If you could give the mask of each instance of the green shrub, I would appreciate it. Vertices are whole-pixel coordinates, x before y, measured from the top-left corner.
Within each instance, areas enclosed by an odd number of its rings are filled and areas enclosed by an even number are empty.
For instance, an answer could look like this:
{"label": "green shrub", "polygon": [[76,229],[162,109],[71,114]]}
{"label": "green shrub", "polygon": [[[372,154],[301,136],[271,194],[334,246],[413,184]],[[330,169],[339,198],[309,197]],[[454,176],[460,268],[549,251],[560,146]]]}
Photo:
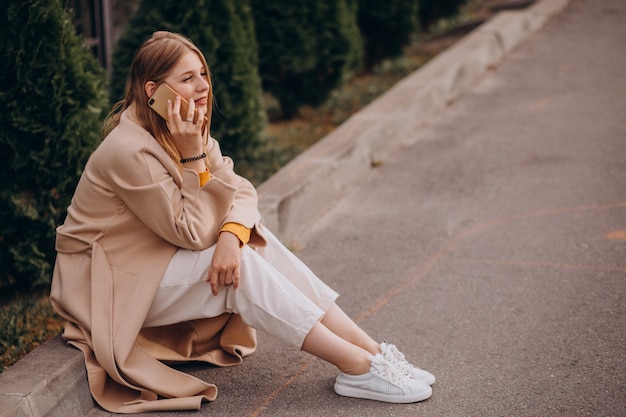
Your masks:
{"label": "green shrub", "polygon": [[0,7],[0,152],[3,157],[3,166],[0,172],[0,286],[14,285],[26,287],[49,283],[54,257],[55,228],[62,220],[87,157],[99,141],[104,110],[107,104],[104,73],[82,40],[76,35],[70,16],[58,0],[32,0],[27,6],[21,0],[5,0]]}
{"label": "green shrub", "polygon": [[411,36],[417,29],[417,0],[389,0],[382,2],[378,0],[359,0],[358,17],[358,24],[364,39],[365,51],[365,62],[367,67],[371,68],[377,63],[384,59],[394,57],[402,54],[402,48],[410,43]]}
{"label": "green shrub", "polygon": [[418,18],[421,32],[428,33],[432,25],[441,19],[451,17],[458,14],[461,6],[467,2],[467,0],[417,0],[418,4]]}
{"label": "green shrub", "polygon": [[266,123],[261,98],[261,83],[257,72],[258,54],[250,8],[247,0],[145,0],[140,3],[137,11],[117,43],[113,56],[113,68],[111,82],[111,96],[115,102],[122,97],[127,74],[136,50],[155,30],[166,30],[178,33],[191,39],[205,55],[212,73],[215,101],[212,123],[212,135],[221,142],[222,152],[234,158],[239,172],[249,169],[257,155],[257,150],[262,142],[261,134]]}
{"label": "green shrub", "polygon": [[251,0],[254,17],[257,40],[259,45],[259,69],[264,89],[272,94],[280,102],[284,116],[292,116],[302,104],[317,105],[323,102],[334,88],[338,86],[346,77],[360,65],[362,57],[362,43],[356,20],[356,3],[352,0],[310,0],[300,1],[278,0]]}

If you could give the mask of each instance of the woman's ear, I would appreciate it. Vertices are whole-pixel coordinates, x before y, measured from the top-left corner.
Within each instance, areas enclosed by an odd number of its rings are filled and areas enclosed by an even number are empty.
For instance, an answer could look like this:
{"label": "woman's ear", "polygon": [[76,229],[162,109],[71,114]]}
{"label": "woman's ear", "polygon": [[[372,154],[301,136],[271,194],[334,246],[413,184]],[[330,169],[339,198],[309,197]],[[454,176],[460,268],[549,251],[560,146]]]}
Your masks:
{"label": "woman's ear", "polygon": [[156,89],[156,83],[155,83],[152,81],[147,81],[144,87],[146,93],[149,98],[153,95]]}

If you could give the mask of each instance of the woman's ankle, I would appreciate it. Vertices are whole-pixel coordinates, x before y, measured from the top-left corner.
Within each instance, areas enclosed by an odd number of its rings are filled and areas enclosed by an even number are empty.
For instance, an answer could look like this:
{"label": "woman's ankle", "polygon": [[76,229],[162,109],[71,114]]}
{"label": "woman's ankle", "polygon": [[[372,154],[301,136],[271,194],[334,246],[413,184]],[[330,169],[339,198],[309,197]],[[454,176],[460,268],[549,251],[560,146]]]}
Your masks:
{"label": "woman's ankle", "polygon": [[370,359],[366,359],[347,367],[342,367],[338,369],[343,373],[349,375],[362,375],[367,373],[370,371],[371,363]]}

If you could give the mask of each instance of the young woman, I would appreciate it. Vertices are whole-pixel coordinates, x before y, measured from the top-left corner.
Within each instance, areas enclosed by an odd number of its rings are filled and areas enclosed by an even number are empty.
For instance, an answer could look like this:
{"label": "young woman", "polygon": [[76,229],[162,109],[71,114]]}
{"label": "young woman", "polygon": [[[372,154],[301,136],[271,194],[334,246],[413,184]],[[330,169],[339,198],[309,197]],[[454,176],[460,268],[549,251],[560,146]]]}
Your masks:
{"label": "young woman", "polygon": [[[166,366],[164,362],[199,360],[222,366],[238,364],[256,348],[255,329],[262,329],[281,340],[335,365],[340,372],[333,388],[340,395],[398,403],[422,401],[430,396],[434,376],[408,363],[394,345],[374,341],[334,303],[338,295],[315,276],[261,224],[255,189],[248,181],[234,173],[232,161],[221,154],[218,143],[209,135],[212,94],[211,80],[205,57],[188,39],[169,32],[157,32],[140,47],[132,65],[120,111],[109,117],[105,125],[106,137],[90,157],[75,192],[64,223],[57,229],[57,256],[52,285],[52,302],[57,311],[68,320],[63,337],[84,352],[91,392],[98,403],[109,411],[127,413],[172,409],[198,409],[203,401],[216,399],[216,386]],[[168,102],[166,118],[161,117],[147,104],[159,86],[165,82],[180,96]],[[181,115],[181,96],[189,101],[188,111]]]}

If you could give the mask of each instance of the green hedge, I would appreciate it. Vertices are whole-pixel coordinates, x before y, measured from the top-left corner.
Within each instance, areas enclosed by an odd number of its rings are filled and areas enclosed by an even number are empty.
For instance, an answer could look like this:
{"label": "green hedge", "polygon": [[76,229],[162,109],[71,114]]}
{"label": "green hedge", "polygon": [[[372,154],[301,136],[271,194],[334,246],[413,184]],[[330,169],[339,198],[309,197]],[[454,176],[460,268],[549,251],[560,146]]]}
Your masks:
{"label": "green hedge", "polygon": [[0,173],[0,286],[16,285],[26,287],[49,283],[54,257],[55,227],[62,221],[86,159],[99,140],[104,111],[108,107],[104,73],[90,52],[84,46],[84,41],[76,35],[70,16],[59,0],[31,0],[27,6],[21,0],[4,0],[0,8],[0,151],[3,158],[3,166]]}
{"label": "green hedge", "polygon": [[262,142],[262,134],[266,121],[261,99],[261,83],[257,72],[258,56],[250,7],[247,0],[145,0],[140,3],[137,11],[131,19],[127,28],[119,39],[113,54],[113,68],[110,88],[113,101],[117,101],[122,97],[127,74],[137,47],[156,30],[169,30],[190,38],[205,55],[212,74],[215,100],[212,122],[212,135],[220,141],[223,153],[234,157],[239,172],[251,169]]}
{"label": "green hedge", "polygon": [[390,58],[402,54],[402,48],[410,42],[411,36],[417,29],[417,0],[387,0],[383,2],[378,0],[359,0],[358,23],[364,38],[365,50],[365,62],[367,67],[371,68],[377,63],[386,58]]}
{"label": "green hedge", "polygon": [[468,2],[466,0],[418,0],[418,18],[421,32],[429,33],[431,26],[439,20],[444,18],[448,18],[458,14],[461,6]]}
{"label": "green hedge", "polygon": [[352,0],[308,0],[300,1],[278,0],[251,0],[259,49],[259,69],[264,89],[272,94],[280,103],[284,115],[289,117],[297,111],[298,107],[305,104],[318,105],[326,99],[331,91],[360,66],[362,55],[362,41],[356,21],[356,3]]}

